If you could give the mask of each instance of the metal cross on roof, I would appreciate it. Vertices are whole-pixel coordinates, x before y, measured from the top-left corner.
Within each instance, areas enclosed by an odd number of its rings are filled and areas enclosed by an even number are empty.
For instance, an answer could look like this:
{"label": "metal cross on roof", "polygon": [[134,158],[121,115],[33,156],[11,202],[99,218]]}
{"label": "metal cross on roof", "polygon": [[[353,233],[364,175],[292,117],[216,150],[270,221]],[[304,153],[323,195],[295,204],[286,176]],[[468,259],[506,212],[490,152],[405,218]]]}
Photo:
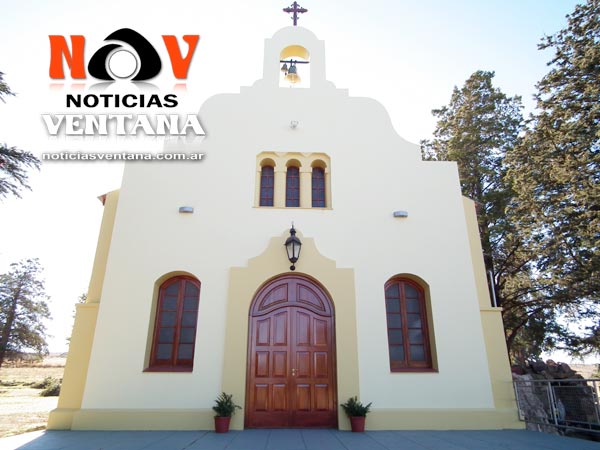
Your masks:
{"label": "metal cross on roof", "polygon": [[289,13],[293,13],[292,18],[294,27],[295,26],[297,26],[298,16],[299,13],[304,13],[308,11],[307,9],[300,7],[300,6],[295,0],[292,5],[289,7],[283,9],[284,12]]}

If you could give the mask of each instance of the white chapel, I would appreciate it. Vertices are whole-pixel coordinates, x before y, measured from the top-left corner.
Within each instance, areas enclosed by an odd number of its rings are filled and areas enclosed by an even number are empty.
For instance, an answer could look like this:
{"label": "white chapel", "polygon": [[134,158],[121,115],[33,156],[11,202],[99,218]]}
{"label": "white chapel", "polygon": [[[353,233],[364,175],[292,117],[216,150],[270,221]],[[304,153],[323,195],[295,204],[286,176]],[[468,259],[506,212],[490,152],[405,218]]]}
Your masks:
{"label": "white chapel", "polygon": [[86,304],[78,305],[60,400],[49,419],[50,429],[212,429],[212,407],[219,392],[228,392],[243,409],[233,417],[232,428],[350,428],[340,404],[355,395],[372,406],[366,429],[486,429],[519,428],[500,310],[490,304],[474,203],[461,195],[456,163],[422,161],[419,148],[396,134],[384,106],[372,99],[353,97],[326,79],[324,42],[303,26],[287,26],[265,42],[263,78],[238,93],[216,95],[204,103],[198,112],[207,135],[199,145],[166,145],[164,152],[203,152],[200,162],[134,162],[125,167],[121,188],[102,196],[104,211]]}

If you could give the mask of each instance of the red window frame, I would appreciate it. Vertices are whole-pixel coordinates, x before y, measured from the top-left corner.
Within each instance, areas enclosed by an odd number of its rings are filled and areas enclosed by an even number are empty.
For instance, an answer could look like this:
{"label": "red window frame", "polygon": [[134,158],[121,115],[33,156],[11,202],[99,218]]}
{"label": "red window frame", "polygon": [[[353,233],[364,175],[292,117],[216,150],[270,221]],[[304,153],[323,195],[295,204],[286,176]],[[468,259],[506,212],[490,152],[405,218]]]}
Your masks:
{"label": "red window frame", "polygon": [[314,167],[312,173],[312,207],[326,207],[325,182],[325,170],[320,167]]}
{"label": "red window frame", "polygon": [[286,178],[286,207],[300,207],[300,172],[298,167],[294,166],[287,167]]}
{"label": "red window frame", "polygon": [[192,277],[184,276],[178,276],[167,280],[160,285],[156,312],[152,348],[148,371],[192,371],[195,347],[195,342],[200,295],[200,282]]}
{"label": "red window frame", "polygon": [[274,206],[274,167],[270,165],[266,165],[261,168],[260,191],[260,197],[259,206]]}
{"label": "red window frame", "polygon": [[395,278],[385,283],[385,300],[390,368],[392,372],[415,371],[426,371],[433,370],[427,314],[424,289],[417,283],[409,279],[401,278]]}

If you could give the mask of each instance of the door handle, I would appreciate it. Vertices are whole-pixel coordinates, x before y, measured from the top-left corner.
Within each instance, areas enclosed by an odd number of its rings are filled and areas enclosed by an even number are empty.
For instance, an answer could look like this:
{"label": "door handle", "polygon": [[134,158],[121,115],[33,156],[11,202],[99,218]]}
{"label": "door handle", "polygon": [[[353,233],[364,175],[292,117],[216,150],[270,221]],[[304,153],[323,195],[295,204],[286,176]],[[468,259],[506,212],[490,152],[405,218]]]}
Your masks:
{"label": "door handle", "polygon": [[292,376],[294,376],[295,378],[296,374],[297,369],[293,368],[292,371]]}

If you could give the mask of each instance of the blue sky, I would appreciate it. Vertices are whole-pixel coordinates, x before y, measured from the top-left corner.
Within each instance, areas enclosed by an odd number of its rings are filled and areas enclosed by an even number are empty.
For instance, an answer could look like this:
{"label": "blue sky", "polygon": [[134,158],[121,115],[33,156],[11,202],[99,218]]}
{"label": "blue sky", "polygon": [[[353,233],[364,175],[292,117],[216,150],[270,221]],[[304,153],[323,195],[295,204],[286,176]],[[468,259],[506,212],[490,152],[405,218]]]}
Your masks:
{"label": "blue sky", "polygon": [[[553,34],[566,25],[565,15],[573,10],[576,0],[466,0],[449,2],[440,0],[405,1],[375,0],[320,1],[308,0],[299,3],[310,10],[298,22],[326,42],[327,76],[339,88],[347,88],[352,96],[373,97],[385,106],[398,133],[412,143],[430,137],[436,123],[430,111],[448,103],[453,87],[460,86],[476,69],[496,71],[496,85],[509,95],[521,95],[527,111],[531,111],[535,83],[547,72],[551,53],[536,50],[543,35]],[[0,105],[0,140],[36,153],[51,150],[160,150],[161,141],[101,141],[49,137],[39,115],[61,110],[69,80],[61,87],[52,86],[48,74],[49,55],[48,34],[84,34],[91,49],[117,28],[130,27],[146,36],[196,34],[202,35],[188,75],[185,107],[195,113],[206,98],[222,92],[237,92],[262,76],[263,40],[292,22],[281,10],[291,3],[272,0],[257,1],[121,1],[85,2],[78,1],[10,0],[4,2],[0,23],[0,69],[17,96]],[[5,199],[0,206],[0,271],[5,271],[10,263],[26,257],[40,257],[43,266],[54,319],[49,325],[51,350],[63,351],[71,326],[73,303],[87,288],[102,211],[96,196],[119,187],[121,168],[118,163],[48,163],[31,176],[32,192],[24,192],[22,199]],[[159,81],[161,89],[170,82]]]}

